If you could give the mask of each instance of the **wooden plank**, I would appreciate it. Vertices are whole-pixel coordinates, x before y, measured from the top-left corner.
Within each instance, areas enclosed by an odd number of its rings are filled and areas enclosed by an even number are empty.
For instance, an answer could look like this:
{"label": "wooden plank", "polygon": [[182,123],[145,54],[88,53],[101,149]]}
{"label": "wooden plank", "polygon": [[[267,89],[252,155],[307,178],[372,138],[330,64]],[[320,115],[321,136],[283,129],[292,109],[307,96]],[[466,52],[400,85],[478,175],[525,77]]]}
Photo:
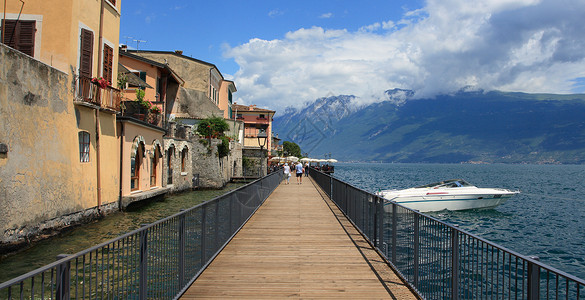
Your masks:
{"label": "wooden plank", "polygon": [[286,297],[295,298],[346,298],[417,299],[399,278],[383,261],[378,255],[329,200],[323,198],[318,188],[305,179],[302,185],[291,184],[279,186],[250,220],[186,292],[181,299],[217,299],[221,298],[256,299],[269,299]]}

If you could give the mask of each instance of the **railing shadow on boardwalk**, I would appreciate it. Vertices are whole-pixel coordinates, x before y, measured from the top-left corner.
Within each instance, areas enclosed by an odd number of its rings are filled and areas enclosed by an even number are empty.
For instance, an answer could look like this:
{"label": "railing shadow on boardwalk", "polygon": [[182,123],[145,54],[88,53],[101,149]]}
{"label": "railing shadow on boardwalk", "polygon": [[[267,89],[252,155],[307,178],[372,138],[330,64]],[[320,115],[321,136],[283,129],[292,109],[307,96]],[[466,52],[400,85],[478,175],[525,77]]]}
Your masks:
{"label": "railing shadow on boardwalk", "polygon": [[55,262],[8,281],[0,284],[0,299],[87,299],[173,299],[179,295],[202,273],[204,269],[242,227],[279,184],[283,178],[280,170],[226,194],[151,224],[146,224],[141,228],[73,255],[63,255]]}
{"label": "railing shadow on boardwalk", "polygon": [[585,299],[585,281],[542,263],[533,258],[527,257],[431,217],[394,203],[385,203],[384,199],[348,184],[324,173],[311,169],[310,174],[315,181],[355,226],[398,272],[409,285],[423,297],[429,299]]}

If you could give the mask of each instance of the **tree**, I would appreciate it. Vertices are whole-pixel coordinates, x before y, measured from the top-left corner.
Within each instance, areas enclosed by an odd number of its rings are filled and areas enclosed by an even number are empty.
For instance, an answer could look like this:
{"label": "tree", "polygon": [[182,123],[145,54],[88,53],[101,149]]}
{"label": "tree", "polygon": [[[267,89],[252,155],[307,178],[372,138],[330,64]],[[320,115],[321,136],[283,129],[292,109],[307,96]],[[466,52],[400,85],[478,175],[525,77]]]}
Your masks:
{"label": "tree", "polygon": [[224,135],[224,132],[229,129],[229,125],[227,123],[222,117],[213,117],[207,118],[200,121],[196,130],[197,133],[202,136],[209,139],[214,138],[218,138]]}
{"label": "tree", "polygon": [[284,153],[287,153],[285,155],[293,156],[297,157],[301,157],[301,150],[299,146],[296,143],[292,142],[284,141],[283,144],[283,149]]}
{"label": "tree", "polygon": [[222,143],[218,144],[218,156],[221,158],[225,156],[229,155],[229,143],[230,139],[224,135],[224,132],[229,129],[229,125],[227,123],[223,118],[214,116],[209,118],[203,119],[198,125],[196,131],[199,135],[203,136],[208,139],[210,146],[211,138],[217,138],[221,139]]}

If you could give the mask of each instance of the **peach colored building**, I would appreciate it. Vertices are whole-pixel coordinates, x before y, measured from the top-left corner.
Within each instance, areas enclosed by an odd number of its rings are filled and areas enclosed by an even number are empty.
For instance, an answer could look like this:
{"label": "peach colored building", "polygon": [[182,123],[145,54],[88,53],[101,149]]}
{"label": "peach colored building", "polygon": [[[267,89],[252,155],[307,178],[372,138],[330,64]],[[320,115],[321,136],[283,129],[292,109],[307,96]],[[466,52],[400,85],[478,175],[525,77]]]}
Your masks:
{"label": "peach colored building", "polygon": [[[243,147],[249,147],[260,148],[257,137],[259,132],[265,132],[269,138],[272,136],[272,122],[275,111],[265,109],[257,108],[256,105],[244,106],[245,105],[232,104],[232,110],[237,119],[244,122],[244,140]],[[272,139],[268,138],[264,149],[272,149]]]}

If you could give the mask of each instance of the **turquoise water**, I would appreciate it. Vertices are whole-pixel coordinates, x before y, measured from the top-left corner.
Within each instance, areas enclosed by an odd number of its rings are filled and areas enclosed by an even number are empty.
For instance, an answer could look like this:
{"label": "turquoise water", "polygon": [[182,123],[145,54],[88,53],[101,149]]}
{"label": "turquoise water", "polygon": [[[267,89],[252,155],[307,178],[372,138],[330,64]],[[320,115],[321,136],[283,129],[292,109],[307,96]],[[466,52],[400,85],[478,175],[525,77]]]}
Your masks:
{"label": "turquoise water", "polygon": [[336,164],[335,177],[370,192],[374,192],[380,189],[402,189],[448,179],[462,178],[474,185],[481,187],[493,187],[520,190],[522,193],[513,197],[503,204],[494,209],[452,212],[447,211],[427,213],[432,216],[451,224],[457,224],[462,229],[498,244],[523,255],[538,256],[541,262],[578,277],[585,279],[585,165],[500,165],[442,164]]}
{"label": "turquoise water", "polygon": [[137,229],[143,224],[151,223],[177,213],[182,209],[190,208],[205,201],[210,200],[242,185],[243,184],[228,184],[223,190],[207,190],[186,192],[165,197],[164,201],[153,201],[143,203],[139,206],[132,207],[127,211],[114,213],[98,221],[74,228],[55,237],[39,242],[27,249],[0,259],[0,282],[4,282],[55,261],[58,254],[73,254],[119,236],[127,232]]}

